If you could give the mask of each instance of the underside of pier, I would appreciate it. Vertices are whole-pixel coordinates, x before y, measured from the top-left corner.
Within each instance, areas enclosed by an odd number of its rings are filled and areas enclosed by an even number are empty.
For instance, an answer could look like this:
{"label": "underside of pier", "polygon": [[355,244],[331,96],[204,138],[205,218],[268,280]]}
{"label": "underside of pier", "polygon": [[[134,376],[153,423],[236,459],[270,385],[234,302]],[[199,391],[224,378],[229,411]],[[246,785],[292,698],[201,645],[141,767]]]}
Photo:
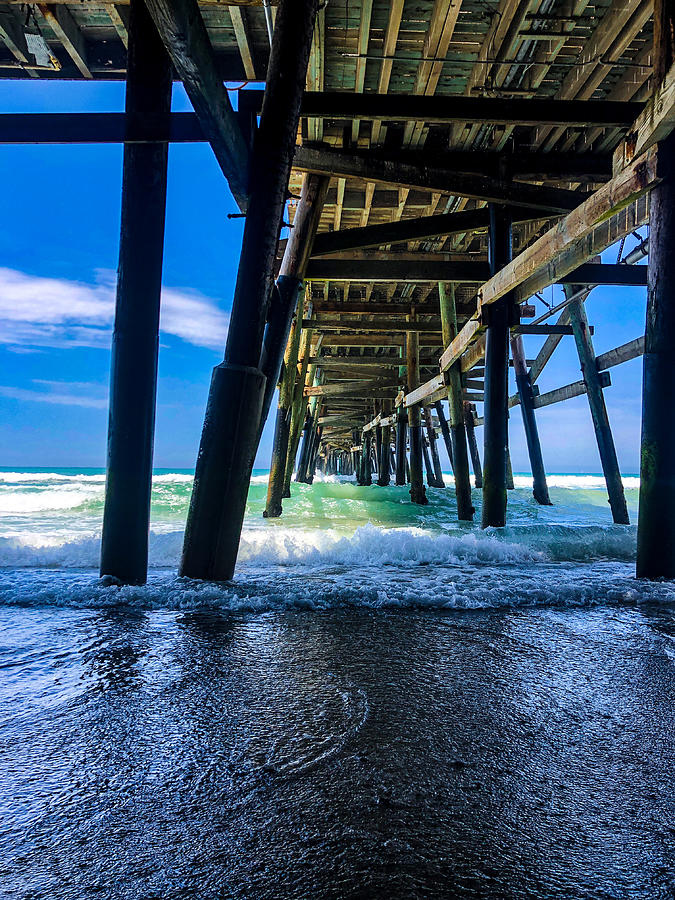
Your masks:
{"label": "underside of pier", "polygon": [[[672,264],[675,152],[674,7],[670,0],[343,0],[284,0],[270,4],[172,0],[24,4],[11,0],[0,5],[0,74],[7,78],[127,79],[126,114],[0,115],[0,141],[5,143],[124,142],[123,209],[115,334],[102,573],[133,583],[145,580],[167,148],[171,142],[209,142],[246,222],[224,361],[214,370],[185,539],[182,574],[223,581],[233,576],[250,475],[264,421],[275,406],[276,424],[266,516],[280,516],[293,479],[310,482],[317,467],[374,486],[409,483],[411,502],[427,503],[427,487],[443,487],[437,440],[443,441],[453,466],[458,519],[472,522],[477,491],[482,490],[482,527],[506,524],[510,473],[508,409],[520,404],[537,503],[550,504],[536,410],[581,394],[587,396],[614,522],[626,524],[628,517],[604,394],[614,365],[645,356],[638,575],[675,578],[675,309]],[[584,301],[597,285],[646,287],[646,332],[610,352],[596,356]],[[567,339],[575,344],[580,366],[558,389],[541,393],[536,383],[558,344]],[[170,77],[183,83],[195,113],[170,113],[166,85]],[[564,285],[564,300],[551,309],[541,303],[541,292],[552,283]],[[539,336],[541,348],[527,360],[522,336]],[[224,83],[239,83],[235,102]],[[509,368],[518,389],[509,396]]]}

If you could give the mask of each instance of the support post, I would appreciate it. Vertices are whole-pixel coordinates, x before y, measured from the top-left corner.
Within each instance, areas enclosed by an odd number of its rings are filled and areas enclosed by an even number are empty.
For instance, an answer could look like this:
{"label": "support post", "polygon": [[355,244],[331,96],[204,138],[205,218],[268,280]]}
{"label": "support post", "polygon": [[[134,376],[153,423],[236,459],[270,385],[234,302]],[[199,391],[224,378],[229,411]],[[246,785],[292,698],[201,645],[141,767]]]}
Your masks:
{"label": "support post", "polygon": [[[482,528],[506,525],[507,489],[508,406],[509,329],[511,322],[512,296],[508,294],[486,309],[487,323],[485,357],[484,422],[484,450]],[[490,204],[489,252],[491,272],[493,276],[511,260],[511,220],[509,211],[502,206]]]}
{"label": "support post", "polygon": [[[142,584],[147,580],[148,543],[156,397],[160,300],[164,238],[168,143],[124,145],[120,244],[115,319],[112,348],[106,484],[100,567],[101,575],[111,575],[123,583]],[[148,115],[160,119],[168,136],[172,85],[172,65],[142,0],[132,0],[130,10],[126,96],[125,107],[128,120]]]}
{"label": "support post", "polygon": [[[583,300],[579,298],[571,302],[567,308],[572,327],[591,414],[603,472],[605,478],[613,520],[617,524],[628,524],[629,520],[622,480],[599,374],[590,330]],[[564,290],[567,297],[584,289],[582,285],[565,285]],[[652,245],[650,241],[650,263]]]}
{"label": "support post", "polygon": [[424,414],[429,450],[433,473],[434,487],[441,488],[445,487],[442,474],[442,470],[439,457],[436,439],[436,434],[434,429],[431,411],[428,407],[424,407]]}
{"label": "support post", "polygon": [[475,434],[474,415],[474,409],[471,403],[467,401],[464,404],[464,418],[467,438],[474,476],[475,487],[482,490],[483,484],[483,478],[481,461],[477,442]]}
{"label": "support post", "polygon": [[293,393],[297,376],[297,366],[302,324],[301,315],[296,315],[291,326],[284,358],[284,370],[279,392],[279,400],[276,418],[266,504],[262,517],[275,518],[282,514],[282,498],[289,445]]}
{"label": "support post", "polygon": [[451,467],[454,474],[454,466],[452,440],[446,417],[443,408],[442,403],[439,399],[435,404],[435,409],[439,420],[441,431]]}
{"label": "support post", "polygon": [[401,486],[406,484],[406,467],[407,445],[407,429],[408,419],[405,409],[402,405],[397,408],[396,433],[396,463],[395,484]]}
{"label": "support post", "polygon": [[526,361],[522,335],[514,335],[511,339],[511,353],[518,392],[533,479],[533,495],[536,502],[542,505],[551,505],[534,408],[534,398]]}
{"label": "support post", "polygon": [[[411,406],[408,411],[410,448],[410,494],[412,502],[423,505],[428,503],[425,487],[423,481],[423,456],[421,418],[419,406]],[[411,392],[419,386],[419,336],[417,332],[407,331],[406,336],[408,391]],[[409,321],[414,320],[414,315],[407,317]]]}
{"label": "support post", "polygon": [[[378,426],[378,429],[381,433],[381,447],[380,464],[378,478],[378,486],[389,486],[391,481],[391,461],[390,438],[390,425]],[[388,400],[383,402],[383,413],[387,416],[391,415],[392,401]]]}
{"label": "support post", "polygon": [[362,446],[361,471],[362,485],[367,486],[372,485],[371,454],[371,433],[369,432],[363,433]]}
{"label": "support post", "polygon": [[286,199],[318,0],[301,3],[282,0],[277,13],[259,129],[254,142],[246,220],[224,360],[214,373],[197,463],[180,571],[183,576],[215,580],[229,580],[233,577],[251,472],[256,451],[266,378],[260,367],[264,331],[267,318],[279,234]]}
{"label": "support post", "polygon": [[[463,408],[463,394],[460,364],[458,360],[448,371],[447,376],[450,428],[452,449],[449,453],[453,466],[458,519],[462,521],[472,521],[474,512],[472,501],[465,422]],[[454,282],[448,285],[438,282],[443,343],[447,348],[457,335],[458,331]]]}

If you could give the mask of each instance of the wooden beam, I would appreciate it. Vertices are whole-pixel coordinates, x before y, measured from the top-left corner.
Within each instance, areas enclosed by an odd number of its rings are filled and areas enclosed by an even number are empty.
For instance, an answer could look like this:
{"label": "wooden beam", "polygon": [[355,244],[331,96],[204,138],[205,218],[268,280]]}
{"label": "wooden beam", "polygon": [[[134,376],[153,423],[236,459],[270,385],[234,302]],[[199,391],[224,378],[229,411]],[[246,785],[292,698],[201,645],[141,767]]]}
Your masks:
{"label": "wooden beam", "polygon": [[[546,285],[552,283],[573,271],[577,266],[598,253],[601,248],[589,241],[583,241],[609,219],[612,214],[627,206],[659,182],[657,148],[652,148],[594,193],[582,204],[495,274],[479,291],[479,308],[489,305],[536,274],[541,274]],[[574,262],[567,261],[565,265],[557,264],[563,253],[571,244],[578,248]]]}
{"label": "wooden beam", "polygon": [[618,347],[604,353],[596,357],[596,366],[599,371],[603,371],[643,355],[645,346],[645,337],[641,336]]}
{"label": "wooden beam", "polygon": [[522,182],[514,184],[487,176],[459,173],[449,169],[409,164],[378,155],[350,153],[329,149],[304,146],[296,149],[294,167],[299,170],[344,177],[359,178],[366,182],[418,188],[475,199],[520,205],[528,208],[544,210],[549,216],[552,211],[567,212],[577,207],[583,200],[583,195],[576,192],[550,187],[529,184]]}
{"label": "wooden beam", "polygon": [[88,80],[93,77],[88,65],[86,44],[83,36],[67,6],[59,5],[38,4],[41,13],[83,77]]}
{"label": "wooden beam", "polygon": [[[323,257],[310,259],[307,270],[307,278],[312,281],[336,281],[389,283],[408,282],[437,282],[482,283],[490,276],[488,262],[448,260],[443,255],[390,253],[368,258],[345,258]],[[581,266],[554,279],[554,283],[592,283],[598,285],[646,286],[646,266],[633,266],[622,264],[588,264]]]}
{"label": "wooden beam", "polygon": [[386,388],[392,391],[396,389],[397,384],[392,383],[391,378],[385,379],[368,379],[360,381],[353,381],[342,383],[329,383],[313,387],[306,387],[304,391],[304,395],[309,397],[314,396],[324,396],[328,397],[349,396],[359,391],[363,392],[363,396],[372,396],[366,392],[374,388]]}
{"label": "wooden beam", "polygon": [[[559,388],[539,395],[534,398],[534,408],[540,408],[555,404],[586,393],[586,383],[582,380],[571,383]],[[606,387],[611,384],[609,373],[603,372],[600,376],[601,387]]]}
{"label": "wooden beam", "polygon": [[314,322],[314,326],[317,332],[345,331],[350,330],[384,332],[401,333],[408,331],[435,333],[440,337],[440,321],[430,322],[417,321],[409,324],[404,318],[398,319],[385,319],[379,318],[375,321],[350,317],[344,320],[327,320],[319,315]]}
{"label": "wooden beam", "polygon": [[[327,232],[317,235],[313,250],[313,256],[318,257],[332,253],[388,245],[432,237],[452,235],[487,229],[488,221],[488,213],[486,208],[475,209],[437,215],[402,219],[387,223]],[[521,222],[544,217],[544,212],[515,207],[513,211],[514,221]],[[2,122],[0,117],[0,141],[2,132],[1,128]]]}
{"label": "wooden beam", "polygon": [[256,77],[255,67],[252,54],[248,23],[245,17],[245,11],[237,6],[229,6],[228,8],[238,48],[240,53],[245,74],[247,79],[254,81]]}
{"label": "wooden beam", "polygon": [[[613,102],[586,100],[553,100],[541,98],[496,98],[449,95],[383,94],[376,93],[356,94],[349,91],[315,93],[305,92],[301,110],[302,117],[320,116],[333,119],[375,119],[387,122],[422,122],[439,125],[475,123],[479,124],[537,126],[548,124],[589,128],[595,126],[629,128],[644,108],[643,104],[632,102]],[[262,103],[262,90],[246,90],[242,94],[247,109],[259,113]]]}
{"label": "wooden beam", "polygon": [[249,150],[219,73],[211,43],[196,0],[145,0],[160,35],[170,55],[175,68],[182,81],[199,121],[240,209],[245,212],[248,202]]}

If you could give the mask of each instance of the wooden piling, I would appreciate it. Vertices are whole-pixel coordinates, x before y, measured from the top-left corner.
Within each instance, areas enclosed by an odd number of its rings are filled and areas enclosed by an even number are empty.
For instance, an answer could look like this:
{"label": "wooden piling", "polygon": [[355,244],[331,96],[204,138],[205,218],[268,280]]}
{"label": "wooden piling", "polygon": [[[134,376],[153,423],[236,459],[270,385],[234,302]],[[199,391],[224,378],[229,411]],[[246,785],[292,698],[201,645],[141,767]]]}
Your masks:
{"label": "wooden piling", "polygon": [[[508,294],[485,310],[487,321],[485,353],[483,494],[482,515],[482,528],[506,525],[507,489],[508,404],[509,329],[511,322],[512,297]],[[503,206],[490,204],[489,250],[491,273],[496,274],[511,260],[511,219],[509,211]]]}
{"label": "wooden piling", "polygon": [[[100,573],[130,584],[145,584],[147,571],[158,352],[158,338],[165,219],[168,143],[128,144],[124,145],[120,244],[114,330],[112,344],[106,484],[101,550]],[[132,0],[129,12],[127,75],[125,108],[128,121],[149,115],[169,132],[172,79],[172,64],[142,0]]]}
{"label": "wooden piling", "polygon": [[397,410],[396,429],[396,463],[395,484],[400,486],[406,484],[406,467],[407,445],[407,432],[408,418],[404,406],[399,406]]}
{"label": "wooden piling", "polygon": [[229,580],[234,572],[251,471],[257,447],[266,378],[260,367],[264,332],[271,293],[276,253],[293,157],[318,0],[301,3],[282,0],[278,6],[259,128],[255,137],[250,169],[249,194],[241,253],[231,313],[224,362],[214,371],[197,463],[180,570],[181,574],[201,579]]}
{"label": "wooden piling", "polygon": [[449,459],[450,465],[454,474],[454,466],[452,440],[446,417],[443,408],[442,403],[439,399],[435,404],[435,408],[439,421],[441,432]]}
{"label": "wooden piling", "polygon": [[522,335],[513,335],[511,339],[511,353],[518,392],[533,480],[533,497],[540,505],[551,505],[534,408],[534,397],[527,367]]}
{"label": "wooden piling", "polygon": [[[286,473],[295,385],[297,376],[297,367],[302,316],[296,315],[298,296],[320,220],[322,210],[330,179],[324,176],[310,175],[304,177],[300,198],[294,220],[294,226],[287,241],[277,283],[280,297],[288,297],[283,309],[285,320],[295,323],[289,329],[284,357],[284,371],[279,390],[279,397],[268,486],[268,492],[264,518],[274,518],[281,515]],[[259,433],[264,424],[281,366],[275,364],[270,372],[265,371],[265,363],[260,364],[267,377],[266,390]],[[275,347],[264,356],[273,357]]]}
{"label": "wooden piling", "polygon": [[[378,430],[381,434],[380,445],[381,445],[380,456],[380,463],[378,477],[378,486],[389,486],[391,481],[391,464],[390,441],[390,425],[378,426]],[[387,417],[391,414],[392,406],[392,400],[384,401],[382,408],[383,415]]]}
{"label": "wooden piling", "polygon": [[[410,453],[410,494],[412,502],[423,505],[427,503],[426,491],[423,481],[423,456],[420,407],[416,405],[408,409]],[[417,332],[407,331],[406,336],[408,391],[414,391],[419,385],[419,336]],[[414,314],[408,320],[414,320]]]}
{"label": "wooden piling", "polygon": [[[622,480],[596,359],[585,307],[582,299],[578,298],[570,303],[567,309],[574,336],[592,419],[602,467],[608,493],[613,520],[617,524],[629,524],[629,519]],[[582,285],[565,285],[564,290],[567,296],[571,296],[582,289]]]}
{"label": "wooden piling", "polygon": [[474,415],[474,406],[468,401],[464,403],[464,417],[467,439],[473,470],[475,487],[480,490],[483,485],[483,481],[482,468],[478,445],[475,434]]}
{"label": "wooden piling", "polygon": [[371,454],[371,436],[370,432],[366,432],[363,436],[362,445],[362,454],[361,469],[362,485],[367,486],[372,485]]}
{"label": "wooden piling", "polygon": [[293,395],[297,373],[297,366],[301,332],[301,315],[296,315],[293,321],[284,358],[284,369],[279,391],[279,398],[270,466],[266,506],[262,516],[266,518],[276,518],[282,514],[282,497],[285,478],[289,443]]}
{"label": "wooden piling", "polygon": [[[447,373],[450,431],[452,449],[449,453],[453,467],[458,520],[463,521],[472,521],[474,512],[472,501],[465,421],[463,407],[463,391],[460,365],[459,361],[451,366]],[[457,335],[458,330],[454,283],[447,285],[439,281],[439,294],[443,343],[446,348]]]}
{"label": "wooden piling", "polygon": [[441,488],[445,488],[436,439],[436,434],[434,429],[431,411],[428,407],[424,407],[424,413],[425,425],[426,429],[433,474],[434,487]]}

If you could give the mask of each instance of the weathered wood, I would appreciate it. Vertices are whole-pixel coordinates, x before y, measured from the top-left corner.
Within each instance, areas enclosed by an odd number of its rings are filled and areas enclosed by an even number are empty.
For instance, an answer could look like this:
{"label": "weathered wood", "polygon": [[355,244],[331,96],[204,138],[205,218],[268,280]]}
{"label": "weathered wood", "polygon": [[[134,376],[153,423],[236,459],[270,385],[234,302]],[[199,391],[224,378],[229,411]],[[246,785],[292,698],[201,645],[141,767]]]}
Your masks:
{"label": "weathered wood", "polygon": [[[121,227],[115,318],[112,347],[106,489],[101,547],[100,572],[126,583],[145,583],[147,576],[148,546],[159,336],[159,323],[166,198],[168,148],[166,144],[125,147],[123,163]],[[130,33],[125,110],[133,114],[169,115],[171,100],[171,64],[142,0],[133,0],[130,11]]]}
{"label": "weathered wood", "polygon": [[511,337],[511,350],[523,421],[529,457],[533,478],[533,496],[540,505],[551,505],[546,478],[546,474],[534,410],[534,397],[526,363],[525,353],[522,338],[519,334]]}
{"label": "weathered wood", "polygon": [[407,414],[402,406],[397,408],[396,417],[396,464],[395,483],[400,486],[406,484],[406,463],[407,441],[407,430],[408,418]]}
{"label": "weathered wood", "polygon": [[637,117],[625,139],[615,150],[613,163],[614,171],[618,172],[630,165],[634,159],[659,142],[664,140],[675,127],[675,69],[671,64],[661,81],[654,71],[654,82],[657,86],[649,101]]}
{"label": "weathered wood", "polygon": [[523,182],[512,185],[496,178],[472,174],[459,173],[450,169],[411,164],[382,156],[344,152],[336,150],[303,146],[296,151],[294,165],[298,170],[361,179],[369,183],[386,184],[450,193],[473,199],[502,202],[545,211],[548,215],[555,211],[565,213],[574,209],[583,199],[583,195],[564,189],[534,185]]}
{"label": "weathered wood", "polygon": [[435,315],[432,321],[422,321],[407,323],[405,318],[396,319],[392,318],[385,319],[379,318],[374,321],[351,316],[345,319],[318,315],[315,322],[316,330],[320,332],[343,331],[355,330],[360,331],[389,332],[404,333],[406,329],[422,333],[437,333],[440,337],[440,322]]}
{"label": "weathered wood", "polygon": [[424,407],[424,420],[431,464],[432,478],[431,486],[441,488],[445,488],[436,440],[436,435],[433,423],[430,408]]}
{"label": "weathered wood", "polygon": [[[637,552],[637,576],[647,578],[674,578],[675,573],[675,418],[672,413],[675,393],[675,300],[673,293],[675,274],[675,255],[672,250],[675,239],[675,134],[671,133],[659,147],[663,162],[663,182],[652,194],[650,233],[649,282],[643,366],[642,420],[640,486]],[[663,21],[660,27],[663,43],[659,52],[672,60],[674,15],[671,2],[659,6]]]}
{"label": "weathered wood", "polygon": [[[458,519],[462,521],[472,521],[474,512],[471,494],[464,413],[462,378],[460,366],[456,362],[447,370],[447,396],[449,405],[450,427],[450,434],[452,445],[452,456]],[[458,334],[457,315],[454,284],[446,285],[439,281],[439,294],[441,318],[444,344],[449,347]]]}
{"label": "weathered wood", "polygon": [[[550,359],[553,353],[562,339],[563,334],[554,332],[549,335],[540,350],[530,368],[529,373],[530,383],[533,385],[539,377],[544,368]],[[556,323],[560,327],[569,323],[569,316],[568,309],[564,307]]]}
{"label": "weathered wood", "polygon": [[[317,257],[341,251],[370,248],[440,236],[447,236],[488,229],[488,210],[484,208],[436,215],[402,219],[386,223],[346,229],[329,232],[318,235],[313,250],[313,256]],[[543,214],[516,207],[514,211],[514,221],[528,221]],[[2,134],[2,117],[0,117],[0,141]]]}
{"label": "weathered wood", "polygon": [[[287,346],[292,321],[296,311],[301,288],[315,235],[319,225],[329,180],[323,177],[309,176],[304,179],[291,235],[286,245],[280,268],[276,288],[275,301],[271,306],[265,328],[259,366],[267,380],[258,434],[259,439],[267,419],[275,389],[279,381],[283,357]],[[313,322],[303,321],[302,328],[313,327]],[[288,401],[292,405],[292,395]]]}
{"label": "weathered wood", "polygon": [[147,6],[191,102],[203,130],[241,210],[246,210],[249,190],[249,149],[233,110],[216,63],[215,56],[196,0],[145,0]]}
{"label": "weathered wood", "polygon": [[[265,377],[260,369],[262,344],[273,282],[274,264],[285,202],[318,0],[300,4],[283,0],[278,7],[266,83],[265,98],[252,156],[249,200],[223,364],[214,371],[196,469],[192,497],[187,522],[180,574],[200,578],[229,581],[234,572],[249,483],[257,446]],[[204,61],[206,49],[202,43],[187,45],[187,55],[181,62],[190,66],[190,78],[198,77],[197,101],[209,111],[209,123],[220,115],[214,108],[222,92],[201,90],[213,86],[214,73]],[[192,34],[193,24],[186,31],[171,31],[174,25],[180,26],[179,10],[202,22],[192,0],[148,0],[164,22],[165,44],[177,42],[181,55],[186,45],[180,41],[180,34]],[[208,39],[201,22],[202,38]]]}
{"label": "weathered wood", "polygon": [[618,347],[599,355],[596,359],[596,366],[599,371],[603,371],[643,355],[645,346],[645,337],[641,336]]}
{"label": "weathered wood", "polygon": [[[588,399],[604,476],[606,483],[614,522],[618,524],[628,524],[629,520],[619,465],[601,384],[601,376],[598,370],[584,303],[580,298],[570,303],[568,309]],[[570,285],[564,289],[570,295],[581,290],[582,286]]]}
{"label": "weathered wood", "polygon": [[[581,380],[535,396],[534,401],[535,408],[540,408],[556,404],[582,395],[587,392],[585,382]],[[604,388],[609,386],[611,382],[608,373],[601,373],[599,381],[600,387]]]}
{"label": "weathered wood", "polygon": [[435,393],[444,387],[445,381],[443,374],[439,374],[405,395],[403,403],[406,408],[418,405],[423,404]]}
{"label": "weathered wood", "polygon": [[357,392],[363,392],[363,396],[372,396],[368,392],[373,389],[378,389],[382,388],[394,391],[398,384],[389,377],[384,379],[371,379],[357,380],[340,383],[330,383],[314,387],[305,388],[305,396],[324,396],[329,397],[348,396]]}
{"label": "weathered wood", "polygon": [[[421,254],[410,254],[409,259],[398,253],[392,253],[384,258],[343,258],[323,257],[310,259],[307,270],[307,277],[313,281],[346,281],[390,283],[397,282],[417,283],[443,281],[459,283],[483,283],[489,276],[489,263],[477,261],[445,260],[440,253],[435,260]],[[554,278],[552,283],[578,283],[580,278],[598,285],[646,286],[646,266],[631,266],[619,264],[587,264]]]}
{"label": "weathered wood", "polygon": [[475,488],[479,489],[483,487],[483,482],[482,467],[475,433],[474,416],[474,411],[472,405],[468,402],[464,402],[464,408],[465,426],[468,446],[471,458],[474,475]]}
{"label": "weathered wood", "polygon": [[[554,100],[539,98],[501,98],[404,94],[356,94],[342,91],[336,92],[305,92],[301,116],[346,119],[376,119],[380,121],[422,121],[428,124],[477,123],[538,126],[544,124],[573,126],[582,128],[595,126],[629,128],[643,109],[643,104],[634,102],[578,101]],[[262,91],[248,90],[242,93],[247,110],[258,113],[261,107]]]}
{"label": "weathered wood", "polygon": [[[421,417],[419,406],[411,406],[408,410],[408,426],[410,449],[410,495],[413,503],[424,504],[428,502],[423,481],[423,470]],[[419,338],[416,332],[408,332],[406,336],[407,371],[407,380],[408,392],[412,393],[419,385]]]}
{"label": "weathered wood", "polygon": [[[583,248],[578,244],[610,217],[612,213],[626,206],[656,185],[659,179],[657,163],[658,155],[656,148],[652,148],[590,196],[577,208],[495,274],[478,292],[480,309],[486,307],[517,287],[537,272],[545,270],[545,283],[550,284],[570,273],[586,260],[597,254],[600,248],[587,241]],[[572,244],[579,248],[573,264],[568,260],[565,265],[556,264],[563,251]]]}
{"label": "weathered wood", "polygon": [[[503,527],[506,523],[507,490],[508,414],[508,386],[509,330],[512,314],[512,296],[507,293],[500,298],[500,302],[493,305],[488,314],[485,350],[485,381],[483,482],[482,527]],[[491,266],[496,277],[510,261],[512,244],[511,223],[508,212],[502,207],[491,205],[491,221],[489,233]]]}
{"label": "weathered wood", "polygon": [[302,326],[300,315],[297,315],[292,324],[284,356],[284,371],[279,390],[279,400],[274,434],[266,503],[263,518],[276,518],[282,514],[282,498],[288,452],[293,395],[297,373],[297,366]]}

